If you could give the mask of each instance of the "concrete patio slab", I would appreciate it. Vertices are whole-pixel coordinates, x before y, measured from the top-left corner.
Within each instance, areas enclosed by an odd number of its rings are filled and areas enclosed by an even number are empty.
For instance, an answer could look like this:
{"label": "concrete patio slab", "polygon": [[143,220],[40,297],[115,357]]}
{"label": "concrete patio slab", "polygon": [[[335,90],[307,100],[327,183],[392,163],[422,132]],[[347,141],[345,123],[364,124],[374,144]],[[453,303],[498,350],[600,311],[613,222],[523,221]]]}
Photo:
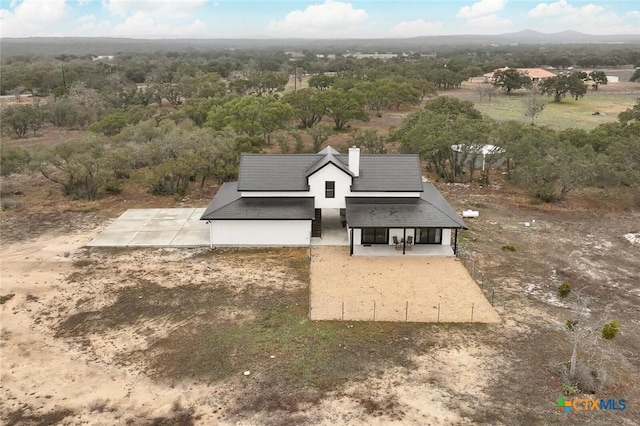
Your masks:
{"label": "concrete patio slab", "polygon": [[166,247],[170,246],[172,241],[176,235],[178,231],[174,230],[170,230],[168,231],[144,231],[138,232],[131,242],[128,244],[131,246],[161,246]]}
{"label": "concrete patio slab", "polygon": [[144,227],[144,231],[164,231],[173,230],[177,231],[181,229],[184,225],[188,219],[153,219]]}
{"label": "concrete patio slab", "polygon": [[209,245],[209,228],[205,221],[198,220],[206,208],[193,208],[159,209],[131,209],[126,211],[90,242],[88,246],[97,247],[150,246],[165,247],[196,247]]}
{"label": "concrete patio slab", "polygon": [[171,242],[171,246],[193,247],[194,246],[208,246],[210,243],[210,237],[208,229],[202,230],[189,230],[181,229],[177,234]]}
{"label": "concrete patio slab", "polygon": [[149,223],[150,219],[118,219],[112,223],[106,228],[105,232],[137,232],[143,227]]}
{"label": "concrete patio slab", "polygon": [[149,220],[156,216],[161,209],[129,209],[122,214],[118,219],[145,219]]}
{"label": "concrete patio slab", "polygon": [[154,217],[154,219],[187,219],[193,214],[194,208],[186,208],[176,209],[170,208],[172,209],[161,209]]}

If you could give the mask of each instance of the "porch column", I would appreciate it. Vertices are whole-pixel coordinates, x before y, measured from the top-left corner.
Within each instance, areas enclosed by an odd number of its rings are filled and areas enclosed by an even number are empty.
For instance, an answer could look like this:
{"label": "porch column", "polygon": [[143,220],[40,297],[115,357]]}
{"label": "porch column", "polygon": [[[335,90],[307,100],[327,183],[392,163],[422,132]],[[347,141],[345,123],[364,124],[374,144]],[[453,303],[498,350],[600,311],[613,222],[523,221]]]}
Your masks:
{"label": "porch column", "polygon": [[455,229],[454,244],[454,255],[458,254],[457,253],[457,242],[458,232],[458,228]]}
{"label": "porch column", "polygon": [[354,244],[353,240],[354,236],[354,232],[353,228],[350,228],[350,256],[353,256],[354,250]]}
{"label": "porch column", "polygon": [[403,228],[403,255],[407,254],[406,253],[406,228]]}

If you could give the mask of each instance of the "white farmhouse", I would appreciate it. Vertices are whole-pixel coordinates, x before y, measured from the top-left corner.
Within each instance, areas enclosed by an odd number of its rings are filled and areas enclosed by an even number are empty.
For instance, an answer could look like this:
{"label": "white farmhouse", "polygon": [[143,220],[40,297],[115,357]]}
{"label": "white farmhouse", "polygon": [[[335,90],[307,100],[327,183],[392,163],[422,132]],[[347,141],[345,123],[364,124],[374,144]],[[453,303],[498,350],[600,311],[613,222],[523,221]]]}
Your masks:
{"label": "white farmhouse", "polygon": [[397,254],[454,255],[457,247],[458,229],[466,229],[466,225],[432,183],[423,182],[418,155],[383,155],[361,154],[359,148],[350,148],[348,155],[341,154],[330,146],[316,154],[242,154],[238,181],[224,183],[200,219],[210,224],[210,246],[274,246],[349,245],[351,255]]}

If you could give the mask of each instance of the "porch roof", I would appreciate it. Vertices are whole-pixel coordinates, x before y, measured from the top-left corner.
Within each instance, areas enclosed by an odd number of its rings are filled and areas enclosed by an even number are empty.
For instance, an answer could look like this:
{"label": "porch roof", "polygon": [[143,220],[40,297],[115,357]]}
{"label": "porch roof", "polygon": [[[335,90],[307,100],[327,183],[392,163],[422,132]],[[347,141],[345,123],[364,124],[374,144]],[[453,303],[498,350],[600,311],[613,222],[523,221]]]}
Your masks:
{"label": "porch roof", "polygon": [[419,227],[452,228],[467,229],[466,225],[437,189],[430,183],[424,183],[424,190],[420,197],[395,198],[369,197],[347,197],[346,202],[346,217],[348,225],[353,228],[374,227],[412,228]]}

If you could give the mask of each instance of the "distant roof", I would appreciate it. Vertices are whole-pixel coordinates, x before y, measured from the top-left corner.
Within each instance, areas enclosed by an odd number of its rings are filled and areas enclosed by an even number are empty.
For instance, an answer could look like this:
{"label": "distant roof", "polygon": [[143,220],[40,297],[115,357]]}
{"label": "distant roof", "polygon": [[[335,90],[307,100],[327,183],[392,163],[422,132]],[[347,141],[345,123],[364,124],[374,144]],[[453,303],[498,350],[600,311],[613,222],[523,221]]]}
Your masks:
{"label": "distant roof", "polygon": [[347,197],[347,203],[346,216],[349,226],[357,228],[368,227],[423,227],[456,228],[467,229],[466,225],[463,221],[435,187],[431,183],[425,182],[423,191],[419,197],[392,198],[372,197]]}
{"label": "distant roof", "polygon": [[211,203],[200,218],[202,220],[247,220],[251,219],[258,220],[292,220],[296,219],[309,220],[314,218],[314,202],[312,197],[249,197],[241,198],[237,188],[239,182],[227,182],[222,185]]}
{"label": "distant roof", "polygon": [[[521,74],[525,74],[533,79],[548,78],[557,76],[553,73],[541,68],[516,68]],[[499,71],[503,71],[509,68],[507,67],[503,67],[483,75],[488,78],[493,78],[495,72]]]}
{"label": "distant roof", "polygon": [[[241,158],[238,185],[238,191],[308,191],[307,177],[326,165],[331,163],[348,174],[352,175],[348,168],[349,160],[347,154],[339,154],[332,148],[328,147],[317,154],[243,154]],[[411,192],[417,192],[422,191],[421,169],[418,155],[412,154],[361,154],[359,177],[353,177],[352,191]]]}

